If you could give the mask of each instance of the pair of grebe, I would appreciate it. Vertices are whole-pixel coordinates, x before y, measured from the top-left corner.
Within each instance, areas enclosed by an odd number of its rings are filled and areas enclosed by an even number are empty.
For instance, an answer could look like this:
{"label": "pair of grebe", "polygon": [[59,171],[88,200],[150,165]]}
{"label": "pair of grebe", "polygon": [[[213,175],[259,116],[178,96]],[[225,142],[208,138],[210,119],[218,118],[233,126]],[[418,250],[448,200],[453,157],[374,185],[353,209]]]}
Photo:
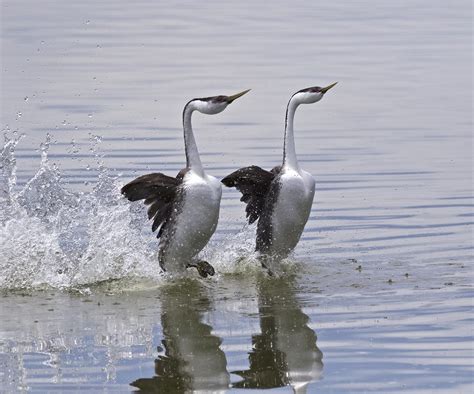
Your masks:
{"label": "pair of grebe", "polygon": [[[249,89],[231,96],[219,96],[193,99],[186,104],[183,111],[183,124],[186,160],[186,167],[173,177],[158,173],[143,175],[124,186],[121,192],[131,201],[143,200],[148,207],[148,217],[153,221],[152,232],[158,229],[159,247],[159,264],[164,271],[179,272],[194,266],[202,277],[215,275],[214,268],[207,262],[196,257],[208,242],[215,230],[218,222],[221,196],[221,182],[205,173],[200,158],[192,128],[191,118],[194,111],[212,115],[222,112],[228,105],[249,91]],[[237,188],[242,194],[241,200],[247,204],[246,211],[249,223],[257,222],[256,250],[263,267],[269,268],[269,262],[285,258],[297,245],[310,213],[315,190],[315,181],[311,174],[301,169],[296,156],[293,125],[295,111],[300,104],[310,104],[321,100],[325,93],[337,83],[324,87],[312,87],[298,91],[289,100],[286,112],[283,160],[282,165],[267,171],[257,166],[244,167],[225,177],[222,182],[225,186]]]}

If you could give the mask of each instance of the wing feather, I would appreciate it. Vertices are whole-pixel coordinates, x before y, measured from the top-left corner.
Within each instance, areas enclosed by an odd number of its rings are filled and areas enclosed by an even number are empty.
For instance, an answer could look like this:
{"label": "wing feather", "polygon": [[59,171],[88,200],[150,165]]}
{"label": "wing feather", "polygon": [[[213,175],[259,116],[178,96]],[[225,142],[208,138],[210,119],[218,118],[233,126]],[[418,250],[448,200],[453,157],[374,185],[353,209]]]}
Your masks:
{"label": "wing feather", "polygon": [[257,166],[249,166],[237,170],[224,178],[221,182],[228,187],[234,187],[242,193],[241,201],[247,204],[246,209],[246,215],[250,224],[256,221],[262,214],[272,181],[279,172],[280,168],[276,167],[271,171],[267,171]]}
{"label": "wing feather", "polygon": [[183,176],[179,173],[177,179],[160,173],[154,173],[141,176],[122,187],[121,192],[129,201],[135,201],[144,200],[145,205],[149,205],[148,212],[148,219],[153,220],[152,229],[153,233],[161,226],[157,236],[158,238],[162,235],[163,231],[171,216],[173,203],[178,193],[178,188],[182,182]]}
{"label": "wing feather", "polygon": [[138,177],[123,187],[121,191],[130,201],[136,201],[144,199],[148,202],[149,200],[158,198],[164,201],[169,201],[173,199],[176,192],[176,187],[181,183],[178,179],[159,173],[153,173]]}

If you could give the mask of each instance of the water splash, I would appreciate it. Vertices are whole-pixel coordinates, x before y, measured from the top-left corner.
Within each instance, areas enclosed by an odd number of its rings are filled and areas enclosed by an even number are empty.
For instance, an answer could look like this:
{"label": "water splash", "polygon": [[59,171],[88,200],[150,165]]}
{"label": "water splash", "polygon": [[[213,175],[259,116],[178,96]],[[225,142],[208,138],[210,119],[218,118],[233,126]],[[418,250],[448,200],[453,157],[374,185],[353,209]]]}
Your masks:
{"label": "water splash", "polygon": [[39,169],[32,179],[28,181],[23,190],[16,196],[16,200],[26,211],[29,216],[39,218],[45,221],[54,220],[54,213],[59,211],[65,206],[71,207],[75,205],[74,195],[66,190],[62,184],[60,171],[54,163],[52,165],[48,160],[48,153],[51,141],[51,135],[47,134],[45,142],[41,144],[41,161]]}
{"label": "water splash", "polygon": [[113,279],[144,277],[160,280],[161,276],[158,268],[156,254],[156,243],[142,224],[146,219],[145,209],[137,204],[131,205],[121,197],[117,181],[103,164],[103,159],[99,152],[100,138],[94,138],[93,153],[97,159],[99,176],[91,192],[71,192],[62,180],[59,168],[48,160],[51,138],[49,134],[41,147],[41,162],[35,175],[19,191],[16,185],[16,171],[15,148],[23,136],[15,135],[11,138],[5,137],[5,143],[1,152],[0,173],[0,242],[2,249],[0,260],[0,288],[26,288],[48,286],[60,288],[74,288]]}
{"label": "water splash", "polygon": [[[100,149],[101,140],[100,136],[90,135],[91,153],[95,159],[98,173],[96,182],[89,192],[72,192],[63,180],[60,169],[47,158],[51,145],[51,135],[47,135],[45,142],[40,145],[41,157],[39,167],[34,176],[20,189],[16,183],[16,170],[15,149],[22,137],[14,133],[13,138],[5,138],[5,143],[1,152],[0,173],[0,241],[2,252],[0,259],[0,289],[37,288],[49,287],[87,291],[88,287],[99,283],[120,280],[126,281],[126,288],[140,282],[156,285],[169,276],[162,273],[158,265],[156,238],[151,234],[147,219],[146,208],[143,204],[131,204],[120,195],[120,184],[104,164],[104,159]],[[202,253],[202,257],[214,265],[219,273],[255,274],[261,271],[254,253],[255,228],[246,227],[240,232],[210,243]],[[194,276],[196,272],[188,272],[183,275]]]}
{"label": "water splash", "polygon": [[16,160],[14,154],[16,145],[18,144],[23,136],[16,133],[13,134],[13,138],[8,138],[6,132],[4,136],[5,142],[3,148],[0,154],[0,205],[3,208],[0,212],[0,222],[3,223],[5,222],[8,209],[12,204],[12,193],[13,189],[16,184]]}

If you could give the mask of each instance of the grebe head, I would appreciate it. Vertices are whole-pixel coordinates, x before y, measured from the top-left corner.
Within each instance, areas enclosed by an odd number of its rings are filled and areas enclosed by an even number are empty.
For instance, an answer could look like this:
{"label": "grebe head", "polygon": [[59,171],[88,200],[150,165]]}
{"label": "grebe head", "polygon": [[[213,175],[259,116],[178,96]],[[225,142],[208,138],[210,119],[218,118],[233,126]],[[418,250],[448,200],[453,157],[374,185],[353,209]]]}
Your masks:
{"label": "grebe head", "polygon": [[292,100],[296,101],[300,104],[309,104],[314,103],[321,100],[326,92],[337,84],[336,82],[326,87],[312,87],[303,89],[297,92],[293,95]]}
{"label": "grebe head", "polygon": [[199,98],[192,100],[193,105],[196,110],[202,113],[211,115],[220,113],[230,104],[238,98],[250,91],[249,89],[239,93],[229,96],[222,95],[204,98]]}

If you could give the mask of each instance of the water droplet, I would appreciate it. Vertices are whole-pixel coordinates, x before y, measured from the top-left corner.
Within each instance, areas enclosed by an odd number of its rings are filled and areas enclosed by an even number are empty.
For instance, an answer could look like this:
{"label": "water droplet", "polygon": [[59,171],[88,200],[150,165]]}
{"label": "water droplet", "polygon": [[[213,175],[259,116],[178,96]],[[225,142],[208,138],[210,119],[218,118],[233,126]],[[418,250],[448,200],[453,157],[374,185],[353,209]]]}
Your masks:
{"label": "water droplet", "polygon": [[91,113],[87,115],[89,116],[87,117],[92,118],[93,115]]}

